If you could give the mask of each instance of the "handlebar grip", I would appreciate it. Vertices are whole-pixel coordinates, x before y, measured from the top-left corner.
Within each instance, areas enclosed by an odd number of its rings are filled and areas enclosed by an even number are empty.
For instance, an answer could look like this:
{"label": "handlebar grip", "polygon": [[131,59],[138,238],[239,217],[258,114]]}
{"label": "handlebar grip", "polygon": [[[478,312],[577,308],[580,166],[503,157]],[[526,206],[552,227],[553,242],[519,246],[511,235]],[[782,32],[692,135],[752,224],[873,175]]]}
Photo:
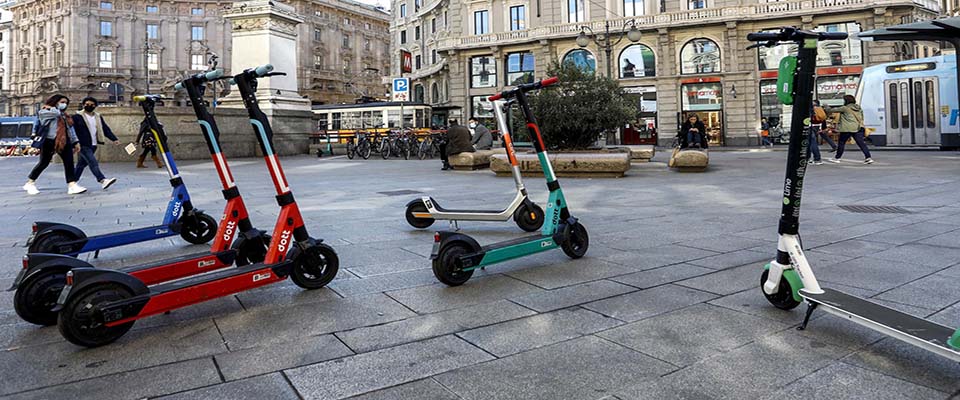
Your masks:
{"label": "handlebar grip", "polygon": [[146,101],[146,96],[140,95],[138,95],[133,97],[133,101],[138,103],[141,102]]}
{"label": "handlebar grip", "polygon": [[223,76],[223,70],[221,69],[217,69],[212,71],[208,72],[204,75],[205,79],[209,81],[215,80]]}
{"label": "handlebar grip", "polygon": [[551,77],[545,79],[540,82],[540,86],[542,87],[546,87],[555,84],[559,82],[559,78],[557,77]]}
{"label": "handlebar grip", "polygon": [[236,83],[234,78],[229,78],[227,81],[228,85],[235,85]]}
{"label": "handlebar grip", "polygon": [[273,71],[274,69],[273,65],[271,64],[266,64],[255,68],[254,73],[257,77],[261,77]]}
{"label": "handlebar grip", "polygon": [[[174,89],[177,91],[183,90],[184,88],[182,83],[177,83],[176,85],[175,83]],[[136,99],[135,97],[135,101],[137,101]]]}
{"label": "handlebar grip", "polygon": [[844,40],[848,38],[849,34],[845,32],[821,32],[818,36],[818,40]]}
{"label": "handlebar grip", "polygon": [[488,97],[488,101],[494,101],[502,99],[502,93],[499,93],[492,96]]}
{"label": "handlebar grip", "polygon": [[756,32],[752,33],[747,33],[747,41],[760,41],[781,40],[783,37],[782,32]]}

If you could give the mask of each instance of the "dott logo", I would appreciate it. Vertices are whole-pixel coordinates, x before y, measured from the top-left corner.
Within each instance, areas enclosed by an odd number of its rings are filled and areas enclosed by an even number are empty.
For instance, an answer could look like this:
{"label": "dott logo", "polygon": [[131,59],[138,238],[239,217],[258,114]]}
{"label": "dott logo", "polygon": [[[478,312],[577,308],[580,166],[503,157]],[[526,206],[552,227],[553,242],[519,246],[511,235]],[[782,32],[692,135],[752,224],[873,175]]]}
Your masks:
{"label": "dott logo", "polygon": [[254,274],[252,277],[253,282],[256,282],[272,278],[272,274],[268,272],[269,273]]}
{"label": "dott logo", "polygon": [[172,210],[172,215],[176,217],[177,216],[179,216],[181,209],[181,205],[182,203],[178,201],[177,203],[176,201]]}
{"label": "dott logo", "polygon": [[290,237],[291,231],[285,230],[281,233],[280,240],[278,246],[278,251],[283,254],[287,249],[290,242]]}
{"label": "dott logo", "polygon": [[229,241],[233,237],[235,228],[236,228],[236,222],[232,220],[230,220],[227,224],[223,237],[224,241]]}

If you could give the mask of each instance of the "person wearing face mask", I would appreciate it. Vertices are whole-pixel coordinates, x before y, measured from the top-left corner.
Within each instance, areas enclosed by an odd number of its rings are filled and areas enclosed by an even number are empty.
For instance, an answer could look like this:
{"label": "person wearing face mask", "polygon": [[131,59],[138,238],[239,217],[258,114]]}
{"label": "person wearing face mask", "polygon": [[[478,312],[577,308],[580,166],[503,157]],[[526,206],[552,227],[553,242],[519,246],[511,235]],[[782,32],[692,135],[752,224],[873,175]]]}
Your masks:
{"label": "person wearing face mask", "polygon": [[38,194],[39,190],[34,182],[47,167],[55,154],[59,155],[63,163],[64,172],[68,194],[77,194],[84,193],[87,189],[77,184],[74,169],[73,155],[80,151],[80,144],[73,127],[73,119],[66,115],[65,111],[69,103],[69,98],[60,94],[56,94],[47,99],[38,112],[38,121],[34,129],[34,135],[40,138],[40,156],[37,164],[30,173],[27,181],[23,188],[30,195]]}
{"label": "person wearing face mask", "polygon": [[469,127],[472,132],[472,144],[475,150],[490,150],[492,147],[492,135],[487,127],[479,123],[476,118],[471,118],[469,121]]}
{"label": "person wearing face mask", "polygon": [[74,126],[81,146],[75,170],[75,175],[78,181],[87,165],[100,184],[102,189],[105,190],[116,182],[116,178],[106,178],[100,169],[98,161],[95,156],[97,145],[103,143],[100,139],[101,133],[115,145],[120,145],[119,141],[110,128],[99,113],[95,112],[98,102],[94,97],[85,97],[82,102],[83,110],[72,116]]}

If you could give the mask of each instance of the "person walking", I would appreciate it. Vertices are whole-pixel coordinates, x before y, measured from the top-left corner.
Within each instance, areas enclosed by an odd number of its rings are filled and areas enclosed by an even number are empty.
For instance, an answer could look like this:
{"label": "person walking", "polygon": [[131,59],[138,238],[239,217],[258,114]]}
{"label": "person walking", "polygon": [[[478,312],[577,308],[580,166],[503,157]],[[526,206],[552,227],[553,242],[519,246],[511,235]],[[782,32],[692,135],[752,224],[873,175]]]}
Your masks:
{"label": "person walking", "polygon": [[82,100],[82,111],[72,116],[74,126],[80,145],[80,150],[75,170],[75,178],[79,181],[85,168],[88,166],[104,191],[116,182],[117,178],[106,178],[102,172],[95,154],[98,144],[101,144],[100,137],[101,133],[115,145],[119,145],[119,141],[100,114],[95,111],[99,101],[92,97],[87,97]]}
{"label": "person walking", "polygon": [[47,99],[37,114],[38,122],[33,130],[41,152],[38,162],[28,176],[28,180],[22,187],[28,194],[33,195],[39,194],[39,190],[36,186],[36,180],[47,167],[55,154],[62,159],[68,194],[77,194],[84,193],[87,189],[77,184],[74,172],[74,154],[80,151],[80,145],[73,127],[73,119],[64,114],[69,104],[69,98],[60,94],[56,94]]}
{"label": "person walking", "polygon": [[813,100],[813,104],[814,104],[812,117],[811,119],[814,125],[818,128],[814,140],[818,137],[822,138],[831,148],[831,152],[836,152],[837,146],[829,134],[828,123],[828,117],[826,112],[823,108],[818,100]]}
{"label": "person walking", "polygon": [[147,168],[144,164],[147,154],[150,153],[153,161],[155,162],[158,168],[162,168],[163,165],[157,155],[156,146],[156,141],[146,117],[141,123],[137,140],[140,144],[143,150],[137,160],[137,168]]}
{"label": "person walking", "polygon": [[863,153],[865,158],[863,164],[871,164],[874,162],[864,140],[865,134],[862,109],[856,102],[855,96],[850,95],[844,95],[844,106],[824,108],[826,113],[840,113],[840,119],[837,128],[839,132],[839,141],[835,157],[828,160],[834,163],[839,163],[843,154],[846,142],[852,137]]}
{"label": "person walking", "polygon": [[473,132],[471,144],[475,150],[491,150],[493,141],[492,134],[487,127],[479,123],[479,121],[475,118],[471,118],[469,121],[469,127]]}
{"label": "person walking", "polygon": [[761,139],[761,146],[765,146],[768,145],[773,146],[773,142],[769,140],[769,132],[770,126],[768,121],[765,117],[761,119],[760,133]]}

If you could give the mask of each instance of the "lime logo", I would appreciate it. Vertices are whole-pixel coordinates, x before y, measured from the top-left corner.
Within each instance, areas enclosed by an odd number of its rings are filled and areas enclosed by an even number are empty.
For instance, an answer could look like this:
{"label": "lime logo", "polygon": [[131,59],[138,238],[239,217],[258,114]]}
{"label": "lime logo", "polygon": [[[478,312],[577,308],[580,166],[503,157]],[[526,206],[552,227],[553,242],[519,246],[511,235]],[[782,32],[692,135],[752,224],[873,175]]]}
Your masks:
{"label": "lime logo", "polygon": [[783,204],[785,205],[789,205],[790,204],[790,200],[789,199],[785,197],[783,200]]}

